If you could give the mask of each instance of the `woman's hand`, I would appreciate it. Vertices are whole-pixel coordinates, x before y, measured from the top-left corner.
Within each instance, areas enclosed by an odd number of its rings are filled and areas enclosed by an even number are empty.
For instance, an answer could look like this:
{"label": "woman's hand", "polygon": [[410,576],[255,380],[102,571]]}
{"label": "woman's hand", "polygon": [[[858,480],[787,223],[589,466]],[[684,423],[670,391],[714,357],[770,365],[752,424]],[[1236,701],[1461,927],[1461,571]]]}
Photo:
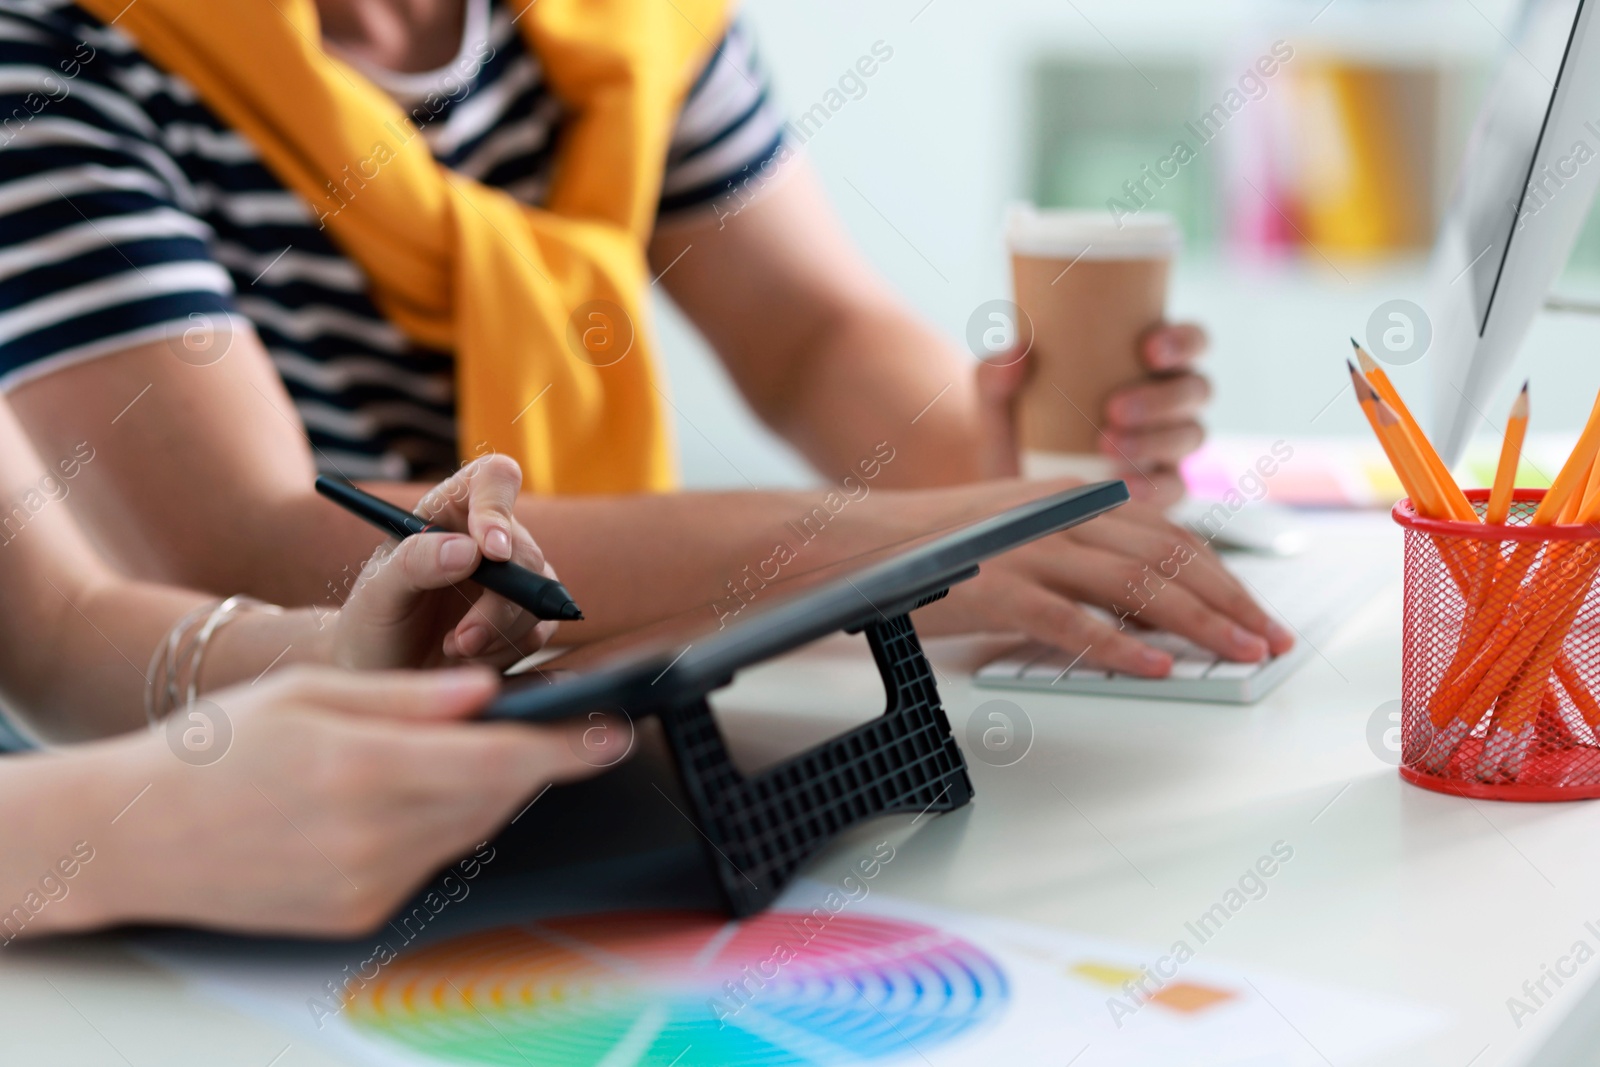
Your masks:
{"label": "woman's hand", "polygon": [[[146,732],[48,756],[23,757],[32,774],[54,774],[58,784],[76,771],[83,779],[73,812],[95,811],[94,830],[82,832],[96,851],[65,899],[42,910],[30,933],[130,922],[178,923],[265,934],[352,935],[374,929],[445,863],[488,839],[547,784],[594,774],[604,762],[585,746],[596,726],[586,718],[566,727],[466,721],[496,692],[496,678],[489,669],[357,673],[298,667],[260,682],[219,691],[196,708],[231,727],[231,741],[220,757],[198,766],[175,755],[165,731]],[[128,806],[109,829],[98,809]]]}
{"label": "woman's hand", "polygon": [[419,534],[379,549],[363,568],[350,596],[339,612],[332,637],[331,660],[336,666],[364,669],[433,666],[471,661],[504,668],[544,646],[557,626],[484,589],[464,583],[484,558],[515,563],[550,577],[556,577],[531,535],[514,517],[513,506],[522,482],[520,468],[510,457],[496,454],[473,461],[422,497],[415,513],[438,526],[467,532]]}

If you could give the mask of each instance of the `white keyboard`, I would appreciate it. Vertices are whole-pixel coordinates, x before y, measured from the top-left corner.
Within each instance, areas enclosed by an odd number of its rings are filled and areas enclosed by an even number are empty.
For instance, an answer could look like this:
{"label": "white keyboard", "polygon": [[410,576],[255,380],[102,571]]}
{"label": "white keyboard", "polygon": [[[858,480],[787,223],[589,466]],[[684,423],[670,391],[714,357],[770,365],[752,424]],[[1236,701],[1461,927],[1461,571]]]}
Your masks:
{"label": "white keyboard", "polygon": [[1075,665],[1077,656],[1033,641],[1013,648],[977,670],[974,683],[980,686],[1070,693],[1229,703],[1252,703],[1261,699],[1307,658],[1318,655],[1316,648],[1388,582],[1400,578],[1399,543],[1373,545],[1372,538],[1359,538],[1353,543],[1338,539],[1317,544],[1304,554],[1286,558],[1224,553],[1226,563],[1265,608],[1285,622],[1297,636],[1295,647],[1285,654],[1257,663],[1233,663],[1171,633],[1139,632],[1134,636],[1175,656],[1171,675],[1162,679],[1138,678]]}

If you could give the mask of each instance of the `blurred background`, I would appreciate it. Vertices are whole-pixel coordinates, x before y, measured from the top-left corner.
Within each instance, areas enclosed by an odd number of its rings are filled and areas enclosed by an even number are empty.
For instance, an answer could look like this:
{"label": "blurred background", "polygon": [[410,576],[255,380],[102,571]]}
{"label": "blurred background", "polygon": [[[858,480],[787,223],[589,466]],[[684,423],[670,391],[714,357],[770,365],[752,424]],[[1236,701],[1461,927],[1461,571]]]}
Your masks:
{"label": "blurred background", "polygon": [[[1104,209],[1113,196],[1134,208],[1125,187],[1186,142],[1195,154],[1143,204],[1176,215],[1186,235],[1169,304],[1171,316],[1203,322],[1214,340],[1208,371],[1218,389],[1209,422],[1215,445],[1196,465],[1198,481],[1274,439],[1288,439],[1301,455],[1336,464],[1343,452],[1375,460],[1369,432],[1345,388],[1350,335],[1362,340],[1374,309],[1395,298],[1425,302],[1424,270],[1435,229],[1488,78],[1512,50],[1518,6],[1513,0],[989,0],[893,0],[867,5],[830,0],[746,0],[745,9],[784,112],[796,123],[816,104],[844,103],[808,125],[802,147],[863,253],[925,317],[958,340],[976,306],[1011,292],[1000,222],[1009,201]],[[693,488],[811,484],[815,475],[749,415],[699,338],[662,299],[657,318],[676,401],[684,481]],[[1534,433],[1570,437],[1582,424],[1600,382],[1600,317],[1546,311],[1536,322],[1513,376],[1486,414],[1499,422],[1524,374],[1533,378]],[[1556,291],[1580,299],[1600,298],[1600,223],[1591,217]],[[1263,58],[1293,54],[1244,88],[1245,103],[1218,130],[1198,123]],[[827,94],[877,42],[893,51],[856,96]],[[1390,372],[1417,409],[1427,408],[1426,358]],[[1359,502],[1356,487],[1328,487],[1326,503]],[[1465,465],[1469,483],[1485,449],[1481,444]]]}

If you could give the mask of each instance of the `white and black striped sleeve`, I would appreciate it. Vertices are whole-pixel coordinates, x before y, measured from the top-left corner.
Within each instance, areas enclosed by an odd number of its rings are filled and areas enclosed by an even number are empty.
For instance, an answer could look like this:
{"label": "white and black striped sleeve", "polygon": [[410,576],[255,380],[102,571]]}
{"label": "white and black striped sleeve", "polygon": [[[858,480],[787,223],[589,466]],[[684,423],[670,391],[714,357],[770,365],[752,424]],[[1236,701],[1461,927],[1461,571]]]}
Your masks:
{"label": "white and black striped sleeve", "polygon": [[724,194],[777,154],[783,139],[783,120],[773,101],[767,72],[758,58],[750,32],[736,19],[686,98],[669,150],[660,206],[662,215],[702,206]]}
{"label": "white and black striped sleeve", "polygon": [[160,132],[133,96],[115,80],[113,56],[48,15],[28,19],[11,12],[0,17],[0,390],[72,362],[170,335],[198,315],[213,320],[232,311],[233,283],[208,250],[209,229],[181,199],[193,197],[176,163],[159,142]]}

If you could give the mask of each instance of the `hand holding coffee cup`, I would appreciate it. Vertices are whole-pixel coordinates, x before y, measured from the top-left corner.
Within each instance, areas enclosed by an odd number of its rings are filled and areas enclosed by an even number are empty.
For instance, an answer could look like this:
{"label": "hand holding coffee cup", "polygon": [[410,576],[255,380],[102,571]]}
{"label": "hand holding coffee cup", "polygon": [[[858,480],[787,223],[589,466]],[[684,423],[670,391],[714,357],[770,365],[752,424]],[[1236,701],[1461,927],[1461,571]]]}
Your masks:
{"label": "hand holding coffee cup", "polygon": [[1209,395],[1208,383],[1190,368],[1205,349],[1206,337],[1198,326],[1165,324],[1164,309],[1169,268],[1181,238],[1171,217],[1153,213],[1115,223],[1107,213],[1088,211],[1042,211],[1024,206],[1012,210],[1007,226],[1019,318],[1017,337],[1024,359],[1002,358],[979,370],[990,391],[1015,395],[1015,425],[1026,476],[1127,477],[1135,494],[1165,505],[1183,495],[1177,464],[1200,444],[1204,434],[1197,419]]}

